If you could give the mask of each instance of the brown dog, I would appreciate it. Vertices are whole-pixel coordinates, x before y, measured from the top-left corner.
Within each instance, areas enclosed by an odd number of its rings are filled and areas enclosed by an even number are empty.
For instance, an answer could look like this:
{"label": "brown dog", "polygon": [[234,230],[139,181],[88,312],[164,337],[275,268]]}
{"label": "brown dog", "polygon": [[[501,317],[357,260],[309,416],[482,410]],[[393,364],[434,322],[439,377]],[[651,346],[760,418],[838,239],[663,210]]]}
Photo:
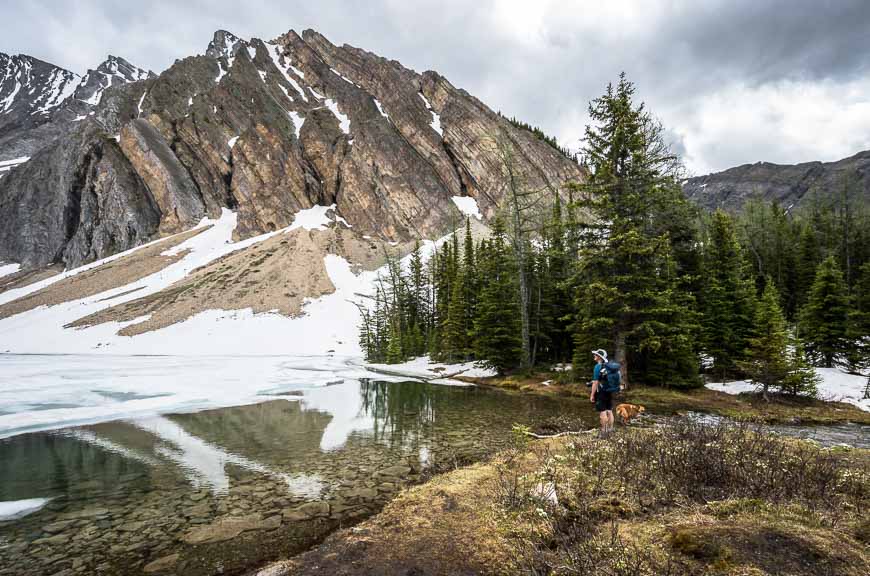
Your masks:
{"label": "brown dog", "polygon": [[620,417],[623,424],[627,425],[629,421],[645,411],[643,406],[627,403],[623,403],[616,406],[616,411]]}

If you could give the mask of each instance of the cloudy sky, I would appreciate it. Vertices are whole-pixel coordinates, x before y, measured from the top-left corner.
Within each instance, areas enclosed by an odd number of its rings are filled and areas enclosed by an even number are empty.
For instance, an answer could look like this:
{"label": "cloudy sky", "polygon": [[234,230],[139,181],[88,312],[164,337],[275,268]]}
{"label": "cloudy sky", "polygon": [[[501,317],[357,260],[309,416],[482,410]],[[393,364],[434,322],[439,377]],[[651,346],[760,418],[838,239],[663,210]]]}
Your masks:
{"label": "cloudy sky", "polygon": [[242,37],[273,38],[289,29],[315,28],[337,44],[349,43],[397,60],[419,71],[435,69],[494,108],[542,127],[572,149],[578,147],[586,123],[586,104],[624,69],[637,86],[639,97],[660,117],[691,172],[698,174],[760,160],[784,163],[839,159],[870,147],[870,6],[866,0],[692,0],[527,1],[458,0],[276,1],[205,0],[132,2],[124,0],[0,0],[0,52],[29,54],[83,74],[111,53],[159,73],[177,58],[203,52],[216,29],[225,28]]}

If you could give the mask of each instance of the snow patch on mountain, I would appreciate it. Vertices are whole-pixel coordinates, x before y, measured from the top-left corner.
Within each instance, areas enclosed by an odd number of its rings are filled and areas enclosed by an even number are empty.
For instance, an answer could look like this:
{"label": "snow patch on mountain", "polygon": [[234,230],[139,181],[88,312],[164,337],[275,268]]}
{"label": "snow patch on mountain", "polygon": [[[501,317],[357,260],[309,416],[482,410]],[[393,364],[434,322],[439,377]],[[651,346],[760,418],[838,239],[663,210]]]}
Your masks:
{"label": "snow patch on mountain", "polygon": [[464,214],[468,216],[477,218],[478,220],[482,220],[482,215],[476,200],[472,197],[468,196],[453,196],[452,200],[459,210]]}
{"label": "snow patch on mountain", "polygon": [[65,100],[74,93],[77,85],[75,81],[77,77],[76,75],[59,68],[52,73],[51,84],[44,96],[37,101],[42,105],[31,114],[46,113],[60,105]]}
{"label": "snow patch on mountain", "polygon": [[8,160],[0,161],[0,178],[13,168],[22,164],[30,160],[30,156],[21,157]]}
{"label": "snow patch on mountain", "polygon": [[[289,63],[289,57],[282,55],[279,45],[271,44],[268,52],[273,63],[283,77],[294,89],[298,94],[302,97],[303,101],[308,101],[305,92],[299,84],[290,75],[287,68],[282,63],[282,58]],[[288,66],[291,68],[298,74],[297,70],[291,66]],[[304,73],[300,76],[304,79]]]}
{"label": "snow patch on mountain", "polygon": [[296,137],[298,138],[305,121],[305,118],[300,115],[294,111],[289,111],[288,114],[293,124]]}
{"label": "snow patch on mountain", "polygon": [[441,125],[440,115],[436,113],[434,109],[428,100],[422,92],[418,92],[418,94],[423,101],[427,109],[432,115],[432,119],[430,125],[439,135],[443,137],[443,133]]}
{"label": "snow patch on mountain", "polygon": [[324,104],[336,117],[339,121],[340,129],[346,134],[350,135],[350,119],[339,110],[336,102],[332,99],[326,99]]}
{"label": "snow patch on mountain", "polygon": [[375,98],[373,98],[375,104],[380,114],[385,118],[391,121],[390,117],[388,115],[384,110],[380,102]]}
{"label": "snow patch on mountain", "polygon": [[21,267],[18,263],[5,264],[0,261],[0,278],[13,274],[19,271]]}

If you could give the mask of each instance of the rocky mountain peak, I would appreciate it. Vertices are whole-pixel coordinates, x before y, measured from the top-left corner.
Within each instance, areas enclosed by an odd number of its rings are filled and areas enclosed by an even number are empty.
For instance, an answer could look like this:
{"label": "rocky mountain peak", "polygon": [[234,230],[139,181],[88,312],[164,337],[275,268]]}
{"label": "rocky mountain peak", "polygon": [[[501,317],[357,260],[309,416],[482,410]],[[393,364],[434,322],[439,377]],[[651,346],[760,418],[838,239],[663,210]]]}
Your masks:
{"label": "rocky mountain peak", "polygon": [[204,217],[217,218],[227,209],[236,213],[235,238],[245,238],[290,226],[301,211],[330,204],[357,236],[393,243],[410,243],[415,239],[440,237],[465,220],[453,197],[473,196],[485,220],[494,216],[505,195],[506,183],[501,151],[508,150],[516,172],[532,187],[558,193],[567,181],[583,179],[581,167],[526,130],[516,127],[433,71],[420,74],[398,63],[351,46],[336,46],[315,31],[287,32],[271,42],[243,39],[219,29],[204,55],[177,60],[169,69],[153,77],[116,57],[87,74],[75,95],[76,116],[68,119],[64,132],[0,179],[0,259],[34,267],[58,261],[73,267],[194,226]]}
{"label": "rocky mountain peak", "polygon": [[219,30],[214,33],[213,39],[210,43],[205,54],[217,59],[222,57],[227,58],[232,58],[240,48],[247,45],[245,41],[225,30]]}
{"label": "rocky mountain peak", "polygon": [[78,76],[72,72],[26,55],[9,55],[0,53],[0,115],[8,116],[16,114],[47,115],[53,109],[61,104],[66,97],[71,93],[78,81]]}
{"label": "rocky mountain peak", "polygon": [[734,212],[739,211],[750,199],[777,203],[786,210],[795,209],[808,200],[815,197],[824,200],[842,192],[844,188],[855,197],[870,201],[870,151],[864,151],[845,159],[826,163],[815,161],[792,165],[783,165],[766,162],[760,162],[734,167],[720,172],[688,179],[683,185],[686,195],[700,206],[711,210],[719,208]]}
{"label": "rocky mountain peak", "polygon": [[120,57],[110,55],[95,69],[88,70],[75,91],[74,99],[94,107],[99,103],[104,91],[110,87],[155,77],[153,73],[137,67]]}

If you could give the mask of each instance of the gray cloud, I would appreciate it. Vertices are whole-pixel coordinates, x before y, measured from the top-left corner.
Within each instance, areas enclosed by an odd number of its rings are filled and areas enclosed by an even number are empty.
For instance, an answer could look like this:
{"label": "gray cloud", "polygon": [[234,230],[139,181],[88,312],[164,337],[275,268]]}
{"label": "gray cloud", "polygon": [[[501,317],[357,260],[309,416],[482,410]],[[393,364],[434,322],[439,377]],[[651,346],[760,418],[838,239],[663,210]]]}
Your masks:
{"label": "gray cloud", "polygon": [[614,1],[606,3],[466,1],[439,1],[301,2],[294,0],[242,3],[227,0],[155,1],[148,4],[106,0],[0,0],[0,51],[30,54],[81,73],[112,53],[159,72],[184,56],[203,52],[215,29],[224,28],[244,37],[272,38],[290,29],[315,28],[337,44],[348,43],[396,60],[416,70],[434,69],[496,109],[538,125],[572,148],[577,148],[586,120],[586,104],[624,69],[637,84],[638,94],[663,121],[690,169],[699,172],[760,160],[795,162],[815,159],[832,160],[870,146],[870,54],[866,30],[870,30],[870,4],[862,0],[818,0]]}

